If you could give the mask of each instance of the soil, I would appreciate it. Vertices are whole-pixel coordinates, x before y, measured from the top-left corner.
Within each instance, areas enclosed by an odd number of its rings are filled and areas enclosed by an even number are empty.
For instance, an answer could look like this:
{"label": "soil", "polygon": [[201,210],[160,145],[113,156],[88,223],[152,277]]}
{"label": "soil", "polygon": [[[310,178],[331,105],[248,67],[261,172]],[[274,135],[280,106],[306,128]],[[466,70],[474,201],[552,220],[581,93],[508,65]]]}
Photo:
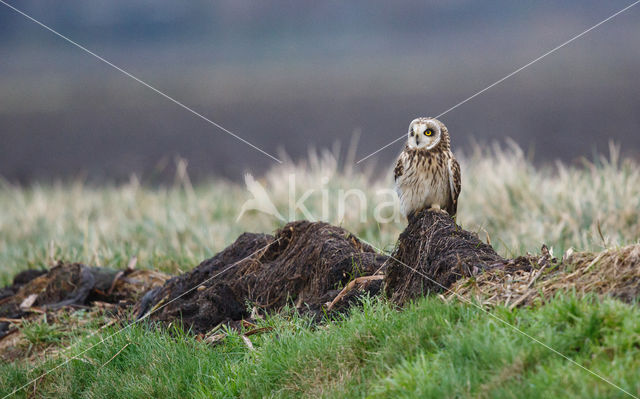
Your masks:
{"label": "soil", "polygon": [[[143,315],[151,309],[158,308],[149,319],[164,322],[180,320],[195,333],[205,332],[221,323],[246,318],[250,315],[250,306],[254,306],[263,311],[277,311],[289,304],[303,311],[319,314],[326,303],[332,301],[342,288],[355,278],[370,275],[383,268],[388,257],[376,254],[375,250],[342,228],[319,222],[298,221],[287,224],[274,235],[244,233],[230,246],[212,258],[204,261],[192,271],[172,279],[161,288],[148,293],[140,304],[139,315]],[[381,284],[369,284],[364,291],[376,295],[381,289]],[[347,297],[340,308],[345,308],[356,298],[352,295]]]}
{"label": "soil", "polygon": [[20,288],[27,283],[39,276],[46,273],[46,270],[29,269],[21,272],[16,275],[13,280],[12,284],[6,287],[0,289],[0,301],[6,298],[16,295]]}
{"label": "soil", "polygon": [[386,273],[386,295],[394,302],[402,304],[409,300],[432,292],[437,293],[444,291],[461,278],[476,275],[488,269],[504,266],[508,262],[495,252],[491,246],[480,241],[476,234],[463,229],[446,213],[423,210],[408,221],[408,226],[400,235]]}
{"label": "soil", "polygon": [[[13,284],[0,290],[0,318],[7,319],[15,319],[28,318],[48,312],[54,312],[65,307],[89,307],[95,302],[103,302],[125,306],[133,306],[145,292],[164,283],[170,276],[153,271],[135,270],[127,269],[120,271],[108,268],[87,266],[77,263],[59,263],[48,271],[40,270],[30,270],[19,273],[14,279]],[[0,322],[0,338],[10,332],[10,322]]]}

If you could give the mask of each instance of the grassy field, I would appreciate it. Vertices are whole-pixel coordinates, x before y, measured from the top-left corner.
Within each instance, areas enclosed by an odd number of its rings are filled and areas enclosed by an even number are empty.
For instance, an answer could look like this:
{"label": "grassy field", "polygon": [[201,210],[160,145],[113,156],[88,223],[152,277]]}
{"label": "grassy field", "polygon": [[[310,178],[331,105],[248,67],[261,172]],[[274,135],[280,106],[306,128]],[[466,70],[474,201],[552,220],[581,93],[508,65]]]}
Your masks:
{"label": "grassy field", "polygon": [[[317,327],[290,311],[263,321],[274,330],[252,337],[253,350],[234,332],[216,346],[197,341],[176,329],[162,331],[137,325],[118,334],[61,367],[17,395],[88,397],[317,397],[630,397],[626,394],[474,307],[460,303],[446,304],[436,297],[423,299],[402,312],[380,299],[372,299],[350,315]],[[20,270],[45,267],[60,259],[121,268],[135,255],[139,266],[177,273],[190,269],[229,244],[243,231],[272,231],[284,223],[276,218],[250,211],[238,219],[243,202],[252,197],[243,185],[217,180],[192,186],[181,160],[174,185],[151,189],[133,177],[127,185],[95,187],[77,183],[35,185],[23,188],[0,182],[0,284],[5,284]],[[481,149],[461,157],[463,180],[458,222],[492,244],[505,257],[538,251],[544,242],[559,255],[568,249],[599,251],[604,248],[635,243],[640,239],[640,167],[636,162],[619,159],[614,146],[609,156],[574,164],[534,167],[520,149],[514,147]],[[609,299],[561,294],[540,307],[511,310],[496,308],[489,311],[633,394],[640,396],[640,309]],[[305,204],[313,216],[342,226],[380,248],[391,249],[405,222],[399,218],[389,223],[376,223],[373,205],[384,200],[378,192],[391,186],[391,174],[380,177],[367,168],[339,166],[353,164],[330,153],[311,153],[306,164],[286,163],[270,170],[259,180],[277,209],[288,220],[306,215],[289,213],[290,181],[295,180],[295,198],[312,189]],[[63,320],[52,326],[36,322],[24,327],[30,346],[55,349],[47,356],[0,366],[0,394],[5,394],[115,331],[114,326],[90,337],[83,337],[93,326],[74,332]],[[364,192],[368,207],[347,206],[344,213],[336,211],[340,190],[357,188]],[[75,319],[87,316],[80,311],[68,316]],[[328,210],[323,205],[323,197],[329,198]],[[72,343],[70,350],[57,351]]]}

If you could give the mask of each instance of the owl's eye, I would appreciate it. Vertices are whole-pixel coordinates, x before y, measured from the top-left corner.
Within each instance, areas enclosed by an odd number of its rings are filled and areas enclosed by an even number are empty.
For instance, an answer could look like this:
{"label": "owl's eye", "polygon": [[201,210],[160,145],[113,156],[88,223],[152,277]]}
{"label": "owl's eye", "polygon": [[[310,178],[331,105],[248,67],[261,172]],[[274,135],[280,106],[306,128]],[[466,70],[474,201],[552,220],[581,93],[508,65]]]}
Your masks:
{"label": "owl's eye", "polygon": [[434,132],[430,129],[428,129],[424,131],[424,134],[427,136],[431,136],[433,133]]}

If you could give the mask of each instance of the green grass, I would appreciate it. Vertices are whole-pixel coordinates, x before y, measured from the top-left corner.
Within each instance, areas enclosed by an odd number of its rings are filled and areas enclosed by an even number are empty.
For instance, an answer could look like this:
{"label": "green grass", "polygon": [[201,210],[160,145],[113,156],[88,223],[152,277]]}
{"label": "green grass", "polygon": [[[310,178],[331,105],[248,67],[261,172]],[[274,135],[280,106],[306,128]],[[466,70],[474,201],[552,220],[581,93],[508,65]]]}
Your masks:
{"label": "green grass", "polygon": [[[626,397],[620,391],[470,305],[442,302],[437,298],[426,298],[400,312],[381,299],[370,300],[350,315],[316,327],[292,311],[270,317],[262,323],[274,327],[274,331],[250,337],[256,350],[249,350],[241,338],[234,333],[214,347],[176,329],[163,330],[147,325],[134,325],[59,368],[16,396],[63,397],[538,397]],[[124,268],[132,256],[138,256],[138,267],[158,269],[172,273],[187,271],[226,246],[244,231],[270,232],[282,225],[277,219],[251,212],[236,220],[243,202],[251,197],[244,186],[216,179],[193,187],[186,174],[180,173],[172,186],[149,188],[132,179],[128,184],[94,187],[78,182],[17,187],[0,180],[0,284],[6,284],[16,272],[29,268],[45,268],[57,259]],[[556,255],[569,248],[597,251],[606,246],[632,244],[640,240],[640,167],[636,162],[618,159],[615,147],[610,156],[572,167],[562,165],[535,168],[518,148],[479,150],[460,158],[464,174],[458,221],[466,228],[490,240],[500,253],[507,256],[537,251],[544,242],[556,250]],[[566,293],[543,306],[509,311],[500,307],[491,312],[632,393],[640,396],[640,310],[610,299],[578,298]],[[295,173],[297,198],[307,190],[314,190],[305,203],[313,215],[343,227],[382,248],[391,248],[405,223],[402,219],[380,224],[373,219],[374,205],[387,200],[377,192],[392,185],[390,176],[376,177],[370,170],[340,167],[334,154],[311,154],[306,164],[274,167],[260,181],[278,210],[288,219],[302,218],[303,214],[288,215],[289,179]],[[74,328],[74,320],[88,317],[80,311],[52,324],[33,322],[23,328],[29,346],[51,349],[46,357],[0,365],[0,393],[7,393],[117,330],[114,326],[89,337],[99,320]],[[340,213],[333,202],[344,189],[361,188],[368,204],[363,222],[357,200]],[[330,212],[323,217],[322,198],[325,192],[331,200]]]}
{"label": "green grass", "polygon": [[[251,337],[255,349],[250,350],[236,333],[215,346],[196,341],[179,329],[161,330],[148,326],[134,326],[52,372],[37,384],[38,394],[44,396],[129,398],[134,397],[326,397],[355,398],[368,396],[376,398],[463,397],[511,398],[564,397],[627,397],[623,392],[572,364],[475,307],[456,303],[443,303],[439,298],[426,298],[399,312],[383,300],[368,300],[350,315],[316,327],[306,319],[289,312],[269,318],[261,323],[275,328],[271,332]],[[593,371],[636,395],[640,392],[640,309],[612,300],[562,296],[539,308],[510,311],[498,307],[491,313],[507,321]],[[58,364],[60,360],[50,360],[31,372],[28,366],[19,364],[0,366],[1,393],[6,394],[14,387]],[[101,338],[96,336],[86,340],[72,354]],[[33,390],[31,386],[17,396],[23,397]]]}

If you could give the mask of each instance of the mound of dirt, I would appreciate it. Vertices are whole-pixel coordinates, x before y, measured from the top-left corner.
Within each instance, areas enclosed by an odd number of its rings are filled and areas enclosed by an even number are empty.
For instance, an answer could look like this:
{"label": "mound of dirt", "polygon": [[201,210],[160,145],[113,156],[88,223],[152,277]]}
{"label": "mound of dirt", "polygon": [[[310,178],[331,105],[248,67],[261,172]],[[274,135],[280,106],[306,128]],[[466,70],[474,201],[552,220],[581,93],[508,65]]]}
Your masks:
{"label": "mound of dirt", "polygon": [[540,256],[521,257],[508,262],[508,267],[492,269],[471,279],[463,279],[455,283],[445,297],[452,298],[459,296],[490,306],[502,305],[511,308],[536,303],[552,297],[559,291],[575,292],[579,294],[594,293],[600,295],[607,295],[629,303],[635,303],[640,296],[640,243],[616,249],[609,249],[599,253],[568,253],[560,260],[553,258],[546,246],[542,247]]}
{"label": "mound of dirt", "polygon": [[[244,233],[230,246],[212,258],[204,261],[192,271],[169,280],[162,288],[151,291],[144,297],[139,306],[139,318],[151,310],[155,310],[150,316],[151,320],[166,322],[181,320],[184,325],[197,333],[205,332],[223,322],[249,317],[248,304],[253,305],[265,311],[277,311],[287,304],[294,304],[298,309],[318,313],[326,303],[332,301],[344,286],[357,277],[372,275],[385,267],[386,256],[376,254],[373,248],[363,243],[344,229],[320,222],[297,221],[287,224],[274,235]],[[371,284],[366,286],[369,293],[376,294],[381,289],[381,284]]]}
{"label": "mound of dirt", "polygon": [[449,216],[442,212],[423,210],[410,219],[407,227],[400,235],[393,254],[390,259],[385,278],[386,294],[393,301],[399,304],[403,304],[410,299],[422,296],[430,292],[441,292],[463,277],[474,276],[486,270],[503,266],[508,262],[496,253],[491,246],[480,241],[476,234],[463,229]]}
{"label": "mound of dirt", "polygon": [[[16,276],[12,285],[1,290],[3,297],[0,298],[0,319],[7,320],[13,320],[28,317],[33,314],[40,314],[57,310],[67,306],[88,306],[95,301],[126,305],[134,305],[144,293],[153,288],[162,285],[169,277],[159,272],[140,270],[134,270],[130,268],[120,271],[107,268],[87,266],[77,263],[60,263],[48,271],[40,270],[29,270],[21,273]],[[9,331],[9,322],[3,321],[0,324],[0,338]]]}
{"label": "mound of dirt", "polygon": [[[512,307],[529,304],[564,289],[612,295],[628,302],[637,300],[640,290],[640,245],[605,251],[599,254],[577,253],[558,261],[545,246],[539,256],[528,255],[514,259],[504,259],[473,233],[462,229],[447,214],[425,210],[410,218],[407,228],[401,233],[392,257],[377,254],[374,249],[344,229],[321,222],[298,221],[287,224],[273,235],[244,233],[233,244],[187,273],[171,278],[161,273],[128,268],[121,271],[78,264],[60,264],[47,272],[31,271],[19,274],[11,286],[0,290],[0,343],[10,324],[21,324],[19,319],[70,306],[86,306],[110,303],[111,308],[134,310],[139,317],[163,323],[179,322],[196,334],[211,332],[223,322],[230,325],[247,324],[256,312],[277,311],[288,305],[318,317],[328,311],[342,311],[357,303],[363,294],[377,295],[384,290],[388,298],[400,305],[416,297],[447,291],[444,297],[474,299],[490,305],[501,304]],[[123,316],[108,315],[113,320]]]}

